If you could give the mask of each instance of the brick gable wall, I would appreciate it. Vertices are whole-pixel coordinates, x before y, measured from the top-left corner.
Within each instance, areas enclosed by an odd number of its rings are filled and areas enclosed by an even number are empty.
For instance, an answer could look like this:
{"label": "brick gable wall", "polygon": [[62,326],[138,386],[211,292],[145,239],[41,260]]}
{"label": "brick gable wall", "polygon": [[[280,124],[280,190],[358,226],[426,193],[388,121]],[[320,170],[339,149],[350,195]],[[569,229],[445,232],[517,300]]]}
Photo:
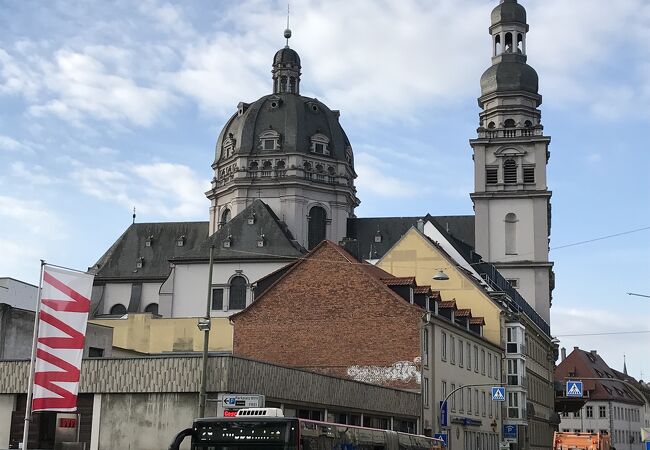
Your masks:
{"label": "brick gable wall", "polygon": [[394,387],[419,388],[420,365],[419,326],[423,311],[393,294],[383,283],[356,264],[351,263],[333,243],[325,242],[272,287],[248,309],[233,318],[234,328],[234,355],[309,369],[319,372]]}

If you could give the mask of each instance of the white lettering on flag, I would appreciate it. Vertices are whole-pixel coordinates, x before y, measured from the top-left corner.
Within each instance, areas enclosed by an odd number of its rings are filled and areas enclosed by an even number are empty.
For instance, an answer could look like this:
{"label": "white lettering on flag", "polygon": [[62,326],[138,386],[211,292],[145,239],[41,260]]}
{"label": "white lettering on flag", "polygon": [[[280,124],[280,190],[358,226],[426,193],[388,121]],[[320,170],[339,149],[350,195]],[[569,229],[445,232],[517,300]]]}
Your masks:
{"label": "white lettering on flag", "polygon": [[32,411],[75,411],[76,407],[80,374],[93,280],[93,275],[44,265],[36,356],[34,374],[34,387],[32,405]]}

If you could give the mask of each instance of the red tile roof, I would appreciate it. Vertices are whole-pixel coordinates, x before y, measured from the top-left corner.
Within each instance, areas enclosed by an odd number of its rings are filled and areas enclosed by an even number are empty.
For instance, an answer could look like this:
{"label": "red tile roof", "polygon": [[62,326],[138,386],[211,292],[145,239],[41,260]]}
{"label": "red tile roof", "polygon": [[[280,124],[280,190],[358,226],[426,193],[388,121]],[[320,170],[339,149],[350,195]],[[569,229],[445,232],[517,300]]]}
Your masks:
{"label": "red tile roof", "polygon": [[439,291],[432,291],[432,293],[431,298],[435,300],[436,301],[442,301],[441,296]]}
{"label": "red tile roof", "polygon": [[427,294],[431,296],[432,294],[431,287],[429,286],[416,286],[415,290],[414,288],[414,293],[417,294]]}
{"label": "red tile roof", "polygon": [[460,309],[455,313],[455,317],[472,317],[471,309]]}
{"label": "red tile roof", "polygon": [[485,324],[485,322],[484,317],[473,317],[469,319],[470,323],[470,325],[479,325],[484,326]]}
{"label": "red tile roof", "polygon": [[382,278],[382,282],[389,286],[405,286],[416,285],[415,277],[394,277],[392,278]]}
{"label": "red tile roof", "polygon": [[455,300],[451,300],[449,301],[442,301],[439,306],[439,308],[446,309],[451,309],[449,308],[456,309],[457,309],[456,302]]}

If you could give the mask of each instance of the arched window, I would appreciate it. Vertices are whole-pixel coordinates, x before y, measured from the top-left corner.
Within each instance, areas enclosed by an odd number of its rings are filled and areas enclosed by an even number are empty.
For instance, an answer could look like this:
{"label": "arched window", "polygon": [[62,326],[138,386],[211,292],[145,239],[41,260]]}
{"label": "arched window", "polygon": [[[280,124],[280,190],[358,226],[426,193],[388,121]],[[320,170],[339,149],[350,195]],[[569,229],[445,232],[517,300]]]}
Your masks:
{"label": "arched window", "polygon": [[494,50],[494,56],[496,56],[500,54],[501,52],[501,37],[500,35],[496,35],[495,37]]}
{"label": "arched window", "polygon": [[517,184],[517,162],[513,159],[506,159],[503,164],[504,184]]}
{"label": "arched window", "polygon": [[126,314],[127,314],[127,310],[125,306],[121,304],[117,304],[113,305],[110,310],[110,314],[113,315],[117,315],[122,316]]}
{"label": "arched window", "polygon": [[227,209],[224,209],[221,215],[221,223],[222,225],[228,223],[231,219],[231,213],[230,209],[226,208]]}
{"label": "arched window", "polygon": [[507,128],[513,128],[517,125],[516,124],[514,120],[515,119],[506,119],[504,123],[504,127]]}
{"label": "arched window", "polygon": [[322,241],[326,239],[326,229],[327,215],[325,209],[319,206],[315,206],[310,209],[308,219],[308,249],[310,250],[317,246]]}
{"label": "arched window", "polygon": [[151,303],[144,308],[144,312],[150,313],[158,315],[159,307],[160,306],[156,303]]}
{"label": "arched window", "polygon": [[241,276],[236,276],[231,279],[230,283],[229,296],[229,310],[240,310],[246,308],[246,299],[247,283],[245,278]]}
{"label": "arched window", "polygon": [[522,53],[524,52],[523,45],[523,35],[520,33],[518,33],[517,36],[517,51],[518,53]]}
{"label": "arched window", "polygon": [[505,43],[504,41],[505,47],[505,53],[511,53],[513,50],[513,38],[512,33],[508,32],[505,36]]}
{"label": "arched window", "polygon": [[516,233],[517,216],[513,213],[508,213],[505,218],[505,253],[508,255],[512,255],[517,254],[516,241],[517,238]]}
{"label": "arched window", "polygon": [[488,129],[494,129],[495,127],[495,123],[494,121],[490,121],[488,125]]}

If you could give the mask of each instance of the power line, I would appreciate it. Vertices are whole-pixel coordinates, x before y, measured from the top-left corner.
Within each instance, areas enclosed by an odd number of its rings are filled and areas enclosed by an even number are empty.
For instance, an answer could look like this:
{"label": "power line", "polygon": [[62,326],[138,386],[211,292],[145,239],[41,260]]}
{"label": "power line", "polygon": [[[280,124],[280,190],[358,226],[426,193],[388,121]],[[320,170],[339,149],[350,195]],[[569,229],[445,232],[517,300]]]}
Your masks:
{"label": "power line", "polygon": [[554,250],[576,246],[598,241],[630,234],[639,232],[647,230],[650,230],[650,226],[644,227],[627,231],[600,237],[568,244],[560,246],[550,248],[550,250]]}
{"label": "power line", "polygon": [[650,333],[650,330],[643,330],[639,331],[635,331],[613,332],[592,333],[576,334],[569,334],[557,335],[554,337],[573,337],[590,336],[594,336],[617,335],[640,334],[646,334]]}

